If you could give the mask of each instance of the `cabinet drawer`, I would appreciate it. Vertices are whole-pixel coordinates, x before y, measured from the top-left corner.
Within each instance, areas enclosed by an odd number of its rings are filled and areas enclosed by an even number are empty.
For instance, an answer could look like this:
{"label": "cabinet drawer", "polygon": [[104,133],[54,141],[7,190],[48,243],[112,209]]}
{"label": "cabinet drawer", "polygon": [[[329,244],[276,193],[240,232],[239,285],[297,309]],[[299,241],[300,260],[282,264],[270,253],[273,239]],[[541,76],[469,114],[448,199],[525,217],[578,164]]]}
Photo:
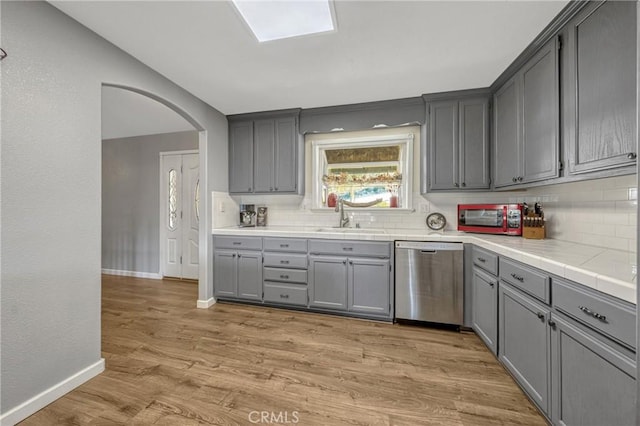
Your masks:
{"label": "cabinet drawer", "polygon": [[307,269],[307,258],[306,254],[290,254],[274,253],[270,253],[264,252],[264,266],[278,267],[283,268],[288,268]]}
{"label": "cabinet drawer", "polygon": [[384,242],[379,243],[373,242],[350,241],[332,240],[309,240],[309,252],[312,254],[321,254],[347,256],[366,256],[382,258],[390,258],[390,243]]}
{"label": "cabinet drawer", "polygon": [[265,267],[263,270],[263,276],[265,281],[291,282],[298,283],[307,283],[307,270],[301,270],[278,268]]}
{"label": "cabinet drawer", "polygon": [[275,251],[294,252],[307,253],[307,239],[276,238],[264,238],[264,251]]}
{"label": "cabinet drawer", "polygon": [[248,250],[262,250],[262,238],[258,237],[248,237],[226,236],[215,236],[214,239],[214,244],[215,248],[226,248]]}
{"label": "cabinet drawer", "polygon": [[307,286],[300,286],[267,282],[265,282],[263,287],[264,293],[264,301],[269,302],[306,306],[308,301],[307,292]]}
{"label": "cabinet drawer", "polygon": [[477,266],[494,275],[498,275],[498,256],[495,254],[480,248],[474,246],[472,251],[473,263]]}
{"label": "cabinet drawer", "polygon": [[548,304],[550,301],[550,279],[548,275],[540,271],[515,262],[509,259],[499,258],[499,266],[500,278],[516,287]]}
{"label": "cabinet drawer", "polygon": [[636,322],[635,307],[620,302],[603,294],[597,293],[574,283],[560,279],[553,279],[553,306],[559,311],[564,313],[580,322],[633,348],[636,348]]}

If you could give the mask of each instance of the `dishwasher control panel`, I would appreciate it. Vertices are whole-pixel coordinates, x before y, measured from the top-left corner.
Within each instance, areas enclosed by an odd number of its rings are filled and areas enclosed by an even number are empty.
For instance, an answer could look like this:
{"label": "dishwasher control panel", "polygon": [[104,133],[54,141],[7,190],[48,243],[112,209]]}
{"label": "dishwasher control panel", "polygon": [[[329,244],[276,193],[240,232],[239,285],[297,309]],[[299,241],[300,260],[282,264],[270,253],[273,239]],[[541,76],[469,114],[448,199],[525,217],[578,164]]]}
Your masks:
{"label": "dishwasher control panel", "polygon": [[437,241],[439,242],[416,241],[395,241],[395,248],[398,249],[423,250],[438,251],[459,250],[463,250],[463,243],[459,242],[445,242]]}

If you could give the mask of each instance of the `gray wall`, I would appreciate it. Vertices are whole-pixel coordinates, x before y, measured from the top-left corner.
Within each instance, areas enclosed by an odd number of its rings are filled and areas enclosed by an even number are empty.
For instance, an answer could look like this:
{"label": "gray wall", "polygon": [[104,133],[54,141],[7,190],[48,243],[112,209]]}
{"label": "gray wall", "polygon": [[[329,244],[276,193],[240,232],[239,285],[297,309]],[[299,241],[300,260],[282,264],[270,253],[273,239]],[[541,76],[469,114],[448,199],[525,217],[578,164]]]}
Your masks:
{"label": "gray wall", "polygon": [[[1,138],[0,191],[1,215],[0,282],[2,295],[0,303],[2,334],[0,362],[2,382],[0,405],[3,414],[100,360],[101,250],[101,85],[107,83],[136,88],[169,101],[172,109],[181,111],[206,132],[206,142],[200,144],[203,189],[202,216],[206,221],[200,234],[201,262],[207,262],[211,248],[211,212],[210,190],[227,191],[227,122],[222,114],[44,2],[1,1],[0,34],[3,48],[10,54],[1,64]],[[211,261],[201,271],[200,298],[212,297]]]}
{"label": "gray wall", "polygon": [[198,132],[192,131],[104,140],[102,144],[102,268],[129,271],[159,273],[159,153],[167,151],[188,150],[198,149]]}

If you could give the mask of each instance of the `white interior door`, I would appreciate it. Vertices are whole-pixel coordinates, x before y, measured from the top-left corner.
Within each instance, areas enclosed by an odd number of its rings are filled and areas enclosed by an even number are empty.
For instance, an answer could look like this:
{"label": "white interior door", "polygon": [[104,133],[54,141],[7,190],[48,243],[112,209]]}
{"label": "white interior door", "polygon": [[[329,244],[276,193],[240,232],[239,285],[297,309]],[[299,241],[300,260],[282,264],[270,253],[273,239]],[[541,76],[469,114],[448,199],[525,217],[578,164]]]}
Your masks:
{"label": "white interior door", "polygon": [[170,155],[162,155],[161,168],[161,216],[162,272],[163,276],[192,279],[198,279],[199,243],[198,235],[199,225],[199,161],[198,154],[172,154]]}

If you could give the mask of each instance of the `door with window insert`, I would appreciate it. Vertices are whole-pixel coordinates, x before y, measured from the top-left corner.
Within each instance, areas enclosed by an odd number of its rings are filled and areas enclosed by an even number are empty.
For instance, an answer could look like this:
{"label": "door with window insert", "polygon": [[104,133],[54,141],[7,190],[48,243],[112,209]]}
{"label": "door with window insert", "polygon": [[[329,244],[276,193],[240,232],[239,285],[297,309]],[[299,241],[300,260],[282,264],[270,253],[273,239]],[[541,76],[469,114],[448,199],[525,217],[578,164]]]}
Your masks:
{"label": "door with window insert", "polygon": [[199,205],[200,191],[199,168],[199,157],[197,153],[181,154],[162,153],[161,158],[161,204],[160,208],[161,232],[161,263],[163,276],[190,279],[198,279],[199,253]]}

